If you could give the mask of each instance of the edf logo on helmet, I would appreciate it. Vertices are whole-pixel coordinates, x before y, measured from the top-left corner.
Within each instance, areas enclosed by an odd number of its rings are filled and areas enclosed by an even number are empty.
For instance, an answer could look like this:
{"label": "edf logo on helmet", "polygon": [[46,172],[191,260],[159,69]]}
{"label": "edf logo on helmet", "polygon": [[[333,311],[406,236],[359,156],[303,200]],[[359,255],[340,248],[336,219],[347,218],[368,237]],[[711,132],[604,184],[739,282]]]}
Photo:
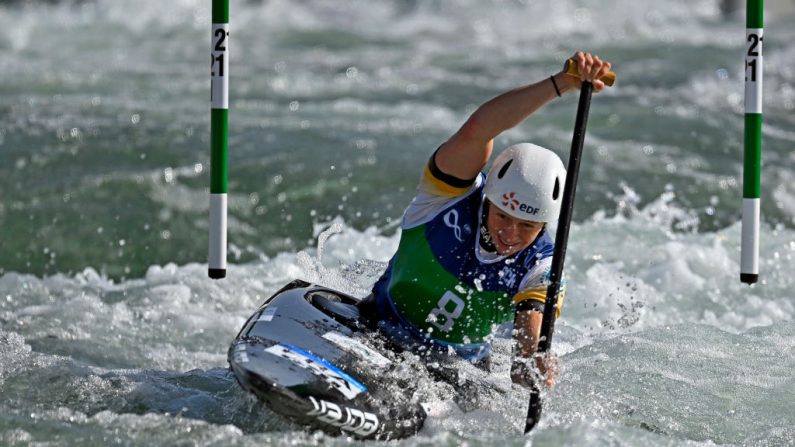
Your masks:
{"label": "edf logo on helmet", "polygon": [[535,215],[539,212],[540,208],[533,207],[529,205],[519,202],[515,197],[516,193],[514,192],[502,194],[503,199],[502,204],[504,206],[509,206],[512,210],[516,210],[517,208],[521,211],[531,215]]}

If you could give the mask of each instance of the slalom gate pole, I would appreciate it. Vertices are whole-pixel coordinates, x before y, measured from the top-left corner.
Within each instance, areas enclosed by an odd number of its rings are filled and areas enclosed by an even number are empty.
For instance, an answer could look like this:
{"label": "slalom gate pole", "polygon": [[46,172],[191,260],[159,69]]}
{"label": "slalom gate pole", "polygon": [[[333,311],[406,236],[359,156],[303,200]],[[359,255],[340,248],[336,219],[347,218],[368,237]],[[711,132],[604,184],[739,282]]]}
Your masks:
{"label": "slalom gate pole", "polygon": [[[561,286],[561,281],[570,225],[573,212],[574,199],[585,134],[592,93],[592,82],[582,82],[573,136],[561,206],[559,221],[556,236],[550,275],[550,284],[547,289],[538,349],[539,354],[548,351],[551,347],[551,340],[554,328],[554,320],[558,306],[557,299]],[[525,434],[533,429],[540,419],[542,407],[539,384],[532,387],[525,428]]]}
{"label": "slalom gate pole", "polygon": [[227,197],[228,175],[228,95],[229,61],[228,49],[229,37],[229,0],[212,0],[211,66],[211,155],[210,218],[208,265],[208,276],[214,280],[226,277],[227,233]]}
{"label": "slalom gate pole", "polygon": [[741,249],[741,267],[740,278],[742,282],[752,284],[758,282],[759,266],[759,238],[760,220],[762,125],[763,40],[763,0],[747,0],[746,11],[745,92],[744,152],[743,191]]}

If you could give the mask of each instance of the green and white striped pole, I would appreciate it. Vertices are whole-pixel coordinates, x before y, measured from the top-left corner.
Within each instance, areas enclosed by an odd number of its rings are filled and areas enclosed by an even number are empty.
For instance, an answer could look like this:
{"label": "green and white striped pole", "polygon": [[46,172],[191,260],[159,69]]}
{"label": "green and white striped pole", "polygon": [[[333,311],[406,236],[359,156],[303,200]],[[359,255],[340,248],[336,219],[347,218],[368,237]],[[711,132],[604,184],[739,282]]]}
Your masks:
{"label": "green and white striped pole", "polygon": [[745,108],[743,199],[741,253],[741,267],[740,278],[742,282],[750,284],[757,283],[758,273],[760,214],[762,127],[762,91],[763,69],[763,0],[747,0],[745,74]]}
{"label": "green and white striped pole", "polygon": [[211,76],[211,175],[210,198],[210,222],[208,268],[209,278],[218,279],[226,277],[227,229],[228,142],[228,93],[229,57],[228,52],[229,30],[229,0],[212,0]]}

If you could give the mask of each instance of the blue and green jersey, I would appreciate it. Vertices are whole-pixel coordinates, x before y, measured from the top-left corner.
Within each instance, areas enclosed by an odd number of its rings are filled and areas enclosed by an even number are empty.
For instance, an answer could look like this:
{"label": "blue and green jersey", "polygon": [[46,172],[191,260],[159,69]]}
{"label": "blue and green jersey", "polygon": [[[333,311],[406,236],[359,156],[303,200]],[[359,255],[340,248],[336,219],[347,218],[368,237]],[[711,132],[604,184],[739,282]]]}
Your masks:
{"label": "blue and green jersey", "polygon": [[418,194],[404,215],[400,243],[385,272],[372,289],[382,318],[392,320],[422,343],[454,348],[460,352],[474,352],[484,346],[496,326],[513,320],[516,303],[527,298],[544,302],[554,244],[545,229],[532,245],[511,256],[501,256],[483,251],[479,246],[484,178],[482,174],[461,194],[439,185],[427,170]]}

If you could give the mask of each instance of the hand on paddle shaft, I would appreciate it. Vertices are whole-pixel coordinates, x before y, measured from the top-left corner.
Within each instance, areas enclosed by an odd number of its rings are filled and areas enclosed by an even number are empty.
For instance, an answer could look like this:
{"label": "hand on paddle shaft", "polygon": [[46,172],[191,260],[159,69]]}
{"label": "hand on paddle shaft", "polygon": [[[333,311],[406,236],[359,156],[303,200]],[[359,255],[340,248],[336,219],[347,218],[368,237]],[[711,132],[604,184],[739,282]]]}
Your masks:
{"label": "hand on paddle shaft", "polygon": [[541,379],[547,389],[551,388],[554,384],[559,365],[557,356],[550,352],[536,354],[532,357],[535,367],[525,358],[518,358],[512,363],[511,372],[511,376],[512,382],[532,390],[535,386],[536,379]]}
{"label": "hand on paddle shaft", "polygon": [[515,332],[514,339],[516,343],[515,348],[515,355],[511,370],[511,378],[513,383],[532,389],[538,377],[542,380],[547,388],[551,388],[554,384],[557,371],[557,359],[552,352],[538,353],[538,343],[542,321],[542,314],[536,310],[524,311],[518,310],[515,316],[514,325]]}
{"label": "hand on paddle shaft", "polygon": [[569,90],[577,89],[581,90],[571,148],[559,222],[555,240],[555,247],[550,274],[550,283],[547,293],[543,315],[534,310],[517,310],[515,321],[517,359],[511,372],[513,381],[531,388],[531,393],[526,422],[525,433],[529,432],[539,421],[541,413],[541,395],[533,373],[527,364],[527,359],[532,356],[545,386],[549,388],[554,384],[557,367],[557,361],[550,351],[552,333],[562,287],[561,282],[569,228],[572,215],[574,198],[592,91],[601,91],[606,86],[613,85],[616,75],[610,71],[611,64],[594,55],[580,51],[566,62],[562,71],[550,79],[559,95]]}

